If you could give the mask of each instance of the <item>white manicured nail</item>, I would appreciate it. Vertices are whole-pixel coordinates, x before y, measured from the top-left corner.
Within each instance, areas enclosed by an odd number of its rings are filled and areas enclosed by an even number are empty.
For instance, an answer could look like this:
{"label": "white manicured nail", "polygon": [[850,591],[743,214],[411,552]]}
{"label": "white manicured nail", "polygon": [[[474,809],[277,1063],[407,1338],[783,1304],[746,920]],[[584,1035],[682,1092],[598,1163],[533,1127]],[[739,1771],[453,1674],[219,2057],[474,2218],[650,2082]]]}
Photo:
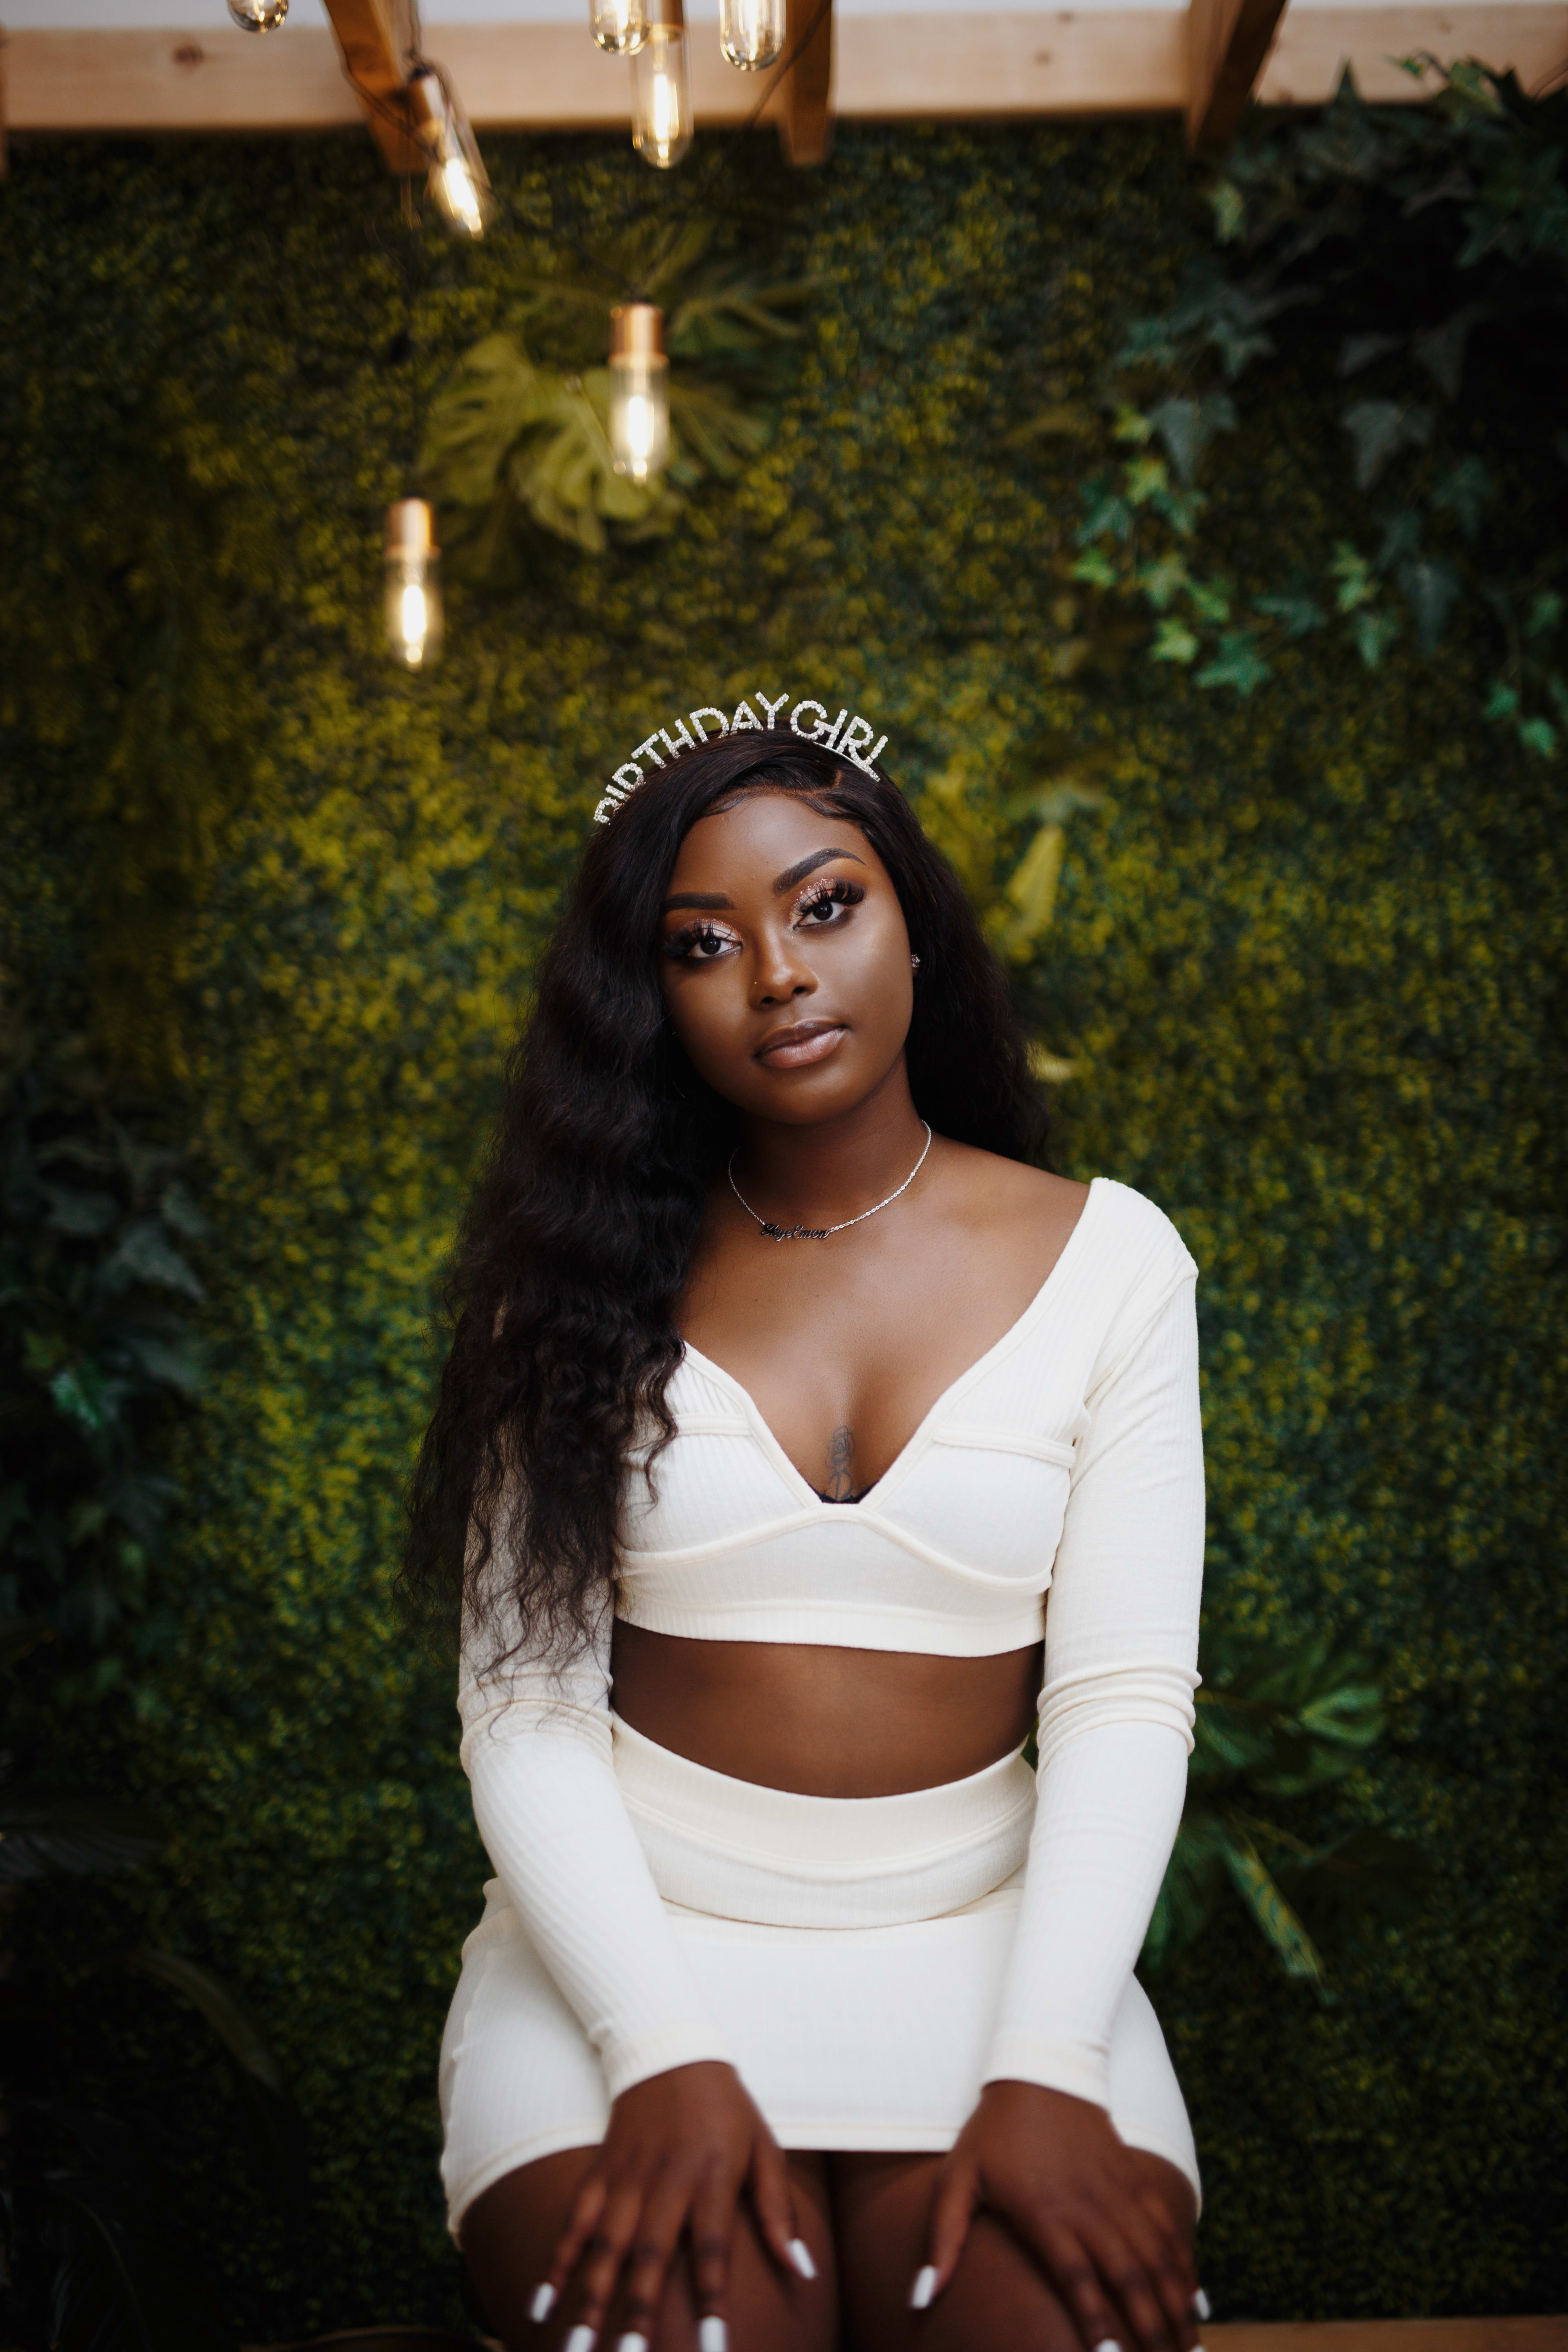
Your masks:
{"label": "white manicured nail", "polygon": [[543,2282],[535,2289],[529,2309],[530,2320],[536,2325],[542,2325],[549,2315],[557,2299],[557,2289],[548,2282]]}
{"label": "white manicured nail", "polygon": [[1192,2308],[1194,2315],[1200,2323],[1205,2323],[1211,2318],[1212,2309],[1209,2299],[1200,2285],[1195,2292],[1193,2301]]}
{"label": "white manicured nail", "polygon": [[566,2339],[564,2352],[592,2352],[597,2337],[596,2329],[585,2324],[579,2324],[572,2329]]}
{"label": "white manicured nail", "polygon": [[708,2315],[700,2321],[698,2334],[699,2352],[728,2352],[727,2326],[723,2318],[717,2315]]}
{"label": "white manicured nail", "polygon": [[814,2281],[817,2276],[816,2269],[809,2250],[803,2240],[796,2236],[790,2243],[789,2250],[790,2258],[798,2273],[805,2280]]}
{"label": "white manicured nail", "polygon": [[1117,2339],[1108,2337],[1094,2347],[1094,2352],[1121,2352],[1121,2348]]}
{"label": "white manicured nail", "polygon": [[935,2266],[928,2265],[922,2267],[915,2278],[910,2298],[910,2308],[916,2310],[924,2310],[930,2306],[933,2299],[936,2286],[937,2272]]}
{"label": "white manicured nail", "polygon": [[624,2335],[618,2341],[616,2352],[648,2352],[648,2338],[641,2333],[632,2332]]}

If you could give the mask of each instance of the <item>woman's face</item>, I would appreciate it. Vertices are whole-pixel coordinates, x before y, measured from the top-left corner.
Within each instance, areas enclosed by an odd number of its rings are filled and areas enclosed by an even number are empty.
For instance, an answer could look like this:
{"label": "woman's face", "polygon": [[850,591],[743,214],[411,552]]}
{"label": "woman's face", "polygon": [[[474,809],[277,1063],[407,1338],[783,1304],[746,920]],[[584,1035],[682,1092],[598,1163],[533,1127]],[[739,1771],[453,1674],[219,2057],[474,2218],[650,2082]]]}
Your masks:
{"label": "woman's face", "polygon": [[808,1125],[854,1109],[876,1089],[900,1060],[913,1005],[910,948],[900,905],[887,870],[859,828],[839,818],[819,814],[795,793],[765,790],[695,823],[681,843],[660,919],[660,973],[669,1019],[695,1068],[720,1095],[753,1117]]}

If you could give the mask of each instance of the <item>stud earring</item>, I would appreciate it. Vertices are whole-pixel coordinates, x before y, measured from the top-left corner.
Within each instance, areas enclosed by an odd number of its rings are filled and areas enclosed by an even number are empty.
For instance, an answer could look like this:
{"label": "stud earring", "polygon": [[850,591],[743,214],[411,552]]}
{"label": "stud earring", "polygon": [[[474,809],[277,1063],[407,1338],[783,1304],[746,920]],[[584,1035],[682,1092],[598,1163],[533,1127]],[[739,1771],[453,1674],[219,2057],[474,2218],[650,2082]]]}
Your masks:
{"label": "stud earring", "polygon": [[916,954],[911,952],[910,961],[911,971],[918,972],[921,965],[921,958]]}

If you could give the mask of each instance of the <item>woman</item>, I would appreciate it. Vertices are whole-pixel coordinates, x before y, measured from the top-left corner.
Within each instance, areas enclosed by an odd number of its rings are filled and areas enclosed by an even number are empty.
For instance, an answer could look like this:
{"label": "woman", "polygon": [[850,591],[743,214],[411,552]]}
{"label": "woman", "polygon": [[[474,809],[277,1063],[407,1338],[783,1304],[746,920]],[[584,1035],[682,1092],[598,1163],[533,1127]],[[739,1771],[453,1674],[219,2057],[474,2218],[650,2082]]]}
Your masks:
{"label": "woman", "polygon": [[[780,730],[685,750],[613,810],[545,960],[491,1161],[458,1251],[456,1338],[415,1487],[411,1575],[427,1597],[462,1592],[464,1759],[495,1879],[468,1944],[443,2048],[444,2172],[453,2228],[483,2307],[508,2347],[765,2352],[1013,2347],[1191,2352],[1196,2160],[1161,2032],[1132,1970],[1180,1815],[1193,1714],[1203,1506],[1191,1260],[1163,1214],[1125,1188],[1043,1173],[1041,1118],[1006,989],[958,886],[885,776]],[[1038,1717],[1038,1778],[1021,1755]]]}

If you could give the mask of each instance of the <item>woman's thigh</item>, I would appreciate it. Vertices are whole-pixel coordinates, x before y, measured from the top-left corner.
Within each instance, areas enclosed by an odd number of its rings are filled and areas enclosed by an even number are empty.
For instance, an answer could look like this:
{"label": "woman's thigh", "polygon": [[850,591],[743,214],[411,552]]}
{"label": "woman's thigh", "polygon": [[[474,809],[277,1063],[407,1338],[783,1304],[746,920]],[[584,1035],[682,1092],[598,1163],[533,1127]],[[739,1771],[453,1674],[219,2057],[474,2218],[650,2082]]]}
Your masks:
{"label": "woman's thigh", "polygon": [[[473,2201],[459,2223],[459,2242],[470,2282],[491,2327],[511,2352],[555,2352],[570,2333],[575,2315],[570,2287],[543,2329],[531,2325],[528,2313],[595,2151],[585,2148],[564,2151],[510,2171]],[[814,2257],[818,2275],[814,2284],[784,2273],[759,2239],[744,2202],[739,2210],[732,2254],[728,2313],[730,2341],[738,2352],[833,2352],[837,2340],[836,2270],[826,2166],[820,2156],[792,2155],[789,2159],[799,2231]],[[673,2268],[650,2352],[696,2352],[697,2332],[683,2257]],[[605,2352],[612,2352],[625,2322],[614,2304],[598,2339]]]}
{"label": "woman's thigh", "polygon": [[[935,2305],[921,2315],[910,2312],[908,2302],[916,2273],[927,2260],[928,2231],[941,2156],[837,2156],[830,2158],[834,2218],[846,2343],[861,2352],[980,2352],[980,2347],[1006,2347],[1008,2352],[1080,2352],[1077,2328],[1068,2311],[1030,2258],[1005,2225],[983,2211],[975,2216],[955,2274]],[[1134,2151],[1134,2157],[1189,2240],[1195,2221],[1195,2200],[1189,2181],[1165,2159]]]}

